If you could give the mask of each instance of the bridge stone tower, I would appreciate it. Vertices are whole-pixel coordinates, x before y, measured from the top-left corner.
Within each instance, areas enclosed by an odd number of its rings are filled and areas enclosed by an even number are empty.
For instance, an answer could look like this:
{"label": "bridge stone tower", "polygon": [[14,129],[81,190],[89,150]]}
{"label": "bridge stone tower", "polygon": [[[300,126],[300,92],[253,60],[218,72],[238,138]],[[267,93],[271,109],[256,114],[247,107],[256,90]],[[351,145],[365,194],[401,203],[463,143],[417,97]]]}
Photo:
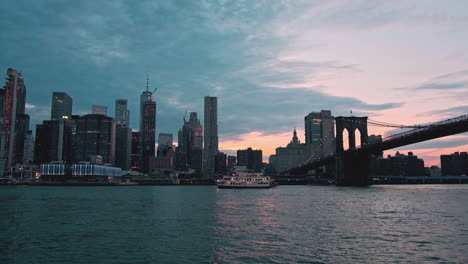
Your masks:
{"label": "bridge stone tower", "polygon": [[[359,154],[352,150],[356,149],[356,139],[355,141],[356,130],[359,130],[360,134],[361,145],[368,144],[367,117],[344,117],[340,116],[335,118],[336,126],[336,184],[339,186],[365,186],[369,185],[369,177],[370,173],[369,168],[369,155]],[[349,151],[344,151],[343,142],[344,144],[343,133],[345,129],[348,131]]]}

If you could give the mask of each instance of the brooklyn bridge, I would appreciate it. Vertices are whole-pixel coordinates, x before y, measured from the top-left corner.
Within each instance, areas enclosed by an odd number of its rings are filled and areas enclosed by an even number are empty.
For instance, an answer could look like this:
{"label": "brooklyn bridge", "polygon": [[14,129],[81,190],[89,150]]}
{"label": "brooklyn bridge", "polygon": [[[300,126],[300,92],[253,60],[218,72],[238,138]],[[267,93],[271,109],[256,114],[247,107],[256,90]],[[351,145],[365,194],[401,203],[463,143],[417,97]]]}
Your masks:
{"label": "brooklyn bridge", "polygon": [[[290,175],[306,175],[312,170],[324,167],[334,172],[336,179],[336,185],[341,186],[366,186],[370,184],[370,160],[372,155],[377,155],[386,150],[425,141],[443,137],[461,133],[468,131],[468,115],[464,115],[458,117],[434,123],[410,126],[403,126],[368,120],[368,117],[346,117],[340,116],[335,118],[336,134],[336,150],[333,154],[317,159],[309,161],[284,173]],[[374,125],[392,127],[399,127],[412,128],[410,130],[383,138],[381,142],[368,143],[368,125]],[[356,147],[355,131],[359,131],[361,145]],[[348,131],[348,138],[343,138],[344,130]],[[347,139],[349,148],[345,151],[344,144]]]}

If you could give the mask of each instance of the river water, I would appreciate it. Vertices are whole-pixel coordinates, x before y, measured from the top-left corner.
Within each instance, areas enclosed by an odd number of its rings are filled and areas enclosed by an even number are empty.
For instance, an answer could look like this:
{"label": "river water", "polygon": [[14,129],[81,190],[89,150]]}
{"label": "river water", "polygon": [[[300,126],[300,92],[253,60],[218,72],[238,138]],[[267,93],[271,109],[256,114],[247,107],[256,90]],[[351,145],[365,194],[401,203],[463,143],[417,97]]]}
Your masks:
{"label": "river water", "polygon": [[468,185],[381,185],[361,188],[325,186],[280,186],[272,189],[252,190],[218,189],[214,186],[150,186],[116,187],[72,187],[0,186],[0,263],[422,263],[468,263]]}

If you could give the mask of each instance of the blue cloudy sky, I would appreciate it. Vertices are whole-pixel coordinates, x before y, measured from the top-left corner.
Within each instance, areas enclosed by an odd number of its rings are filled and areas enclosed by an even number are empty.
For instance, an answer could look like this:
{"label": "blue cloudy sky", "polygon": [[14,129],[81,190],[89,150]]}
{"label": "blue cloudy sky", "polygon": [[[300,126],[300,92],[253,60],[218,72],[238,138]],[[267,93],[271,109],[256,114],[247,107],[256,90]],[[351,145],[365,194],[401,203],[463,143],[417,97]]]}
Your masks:
{"label": "blue cloudy sky", "polygon": [[[230,152],[238,148],[251,147],[264,149],[265,158],[276,148],[287,144],[294,126],[303,134],[303,118],[309,112],[330,109],[335,116],[348,114],[351,108],[354,115],[366,115],[375,120],[407,124],[424,123],[468,113],[468,6],[465,1],[417,1],[413,0],[359,1],[266,0],[246,1],[73,1],[17,0],[2,4],[5,11],[0,13],[1,37],[0,69],[14,68],[23,72],[28,90],[28,110],[34,125],[50,117],[51,92],[64,91],[74,98],[74,114],[88,114],[92,104],[108,105],[112,116],[115,98],[128,98],[130,107],[132,128],[137,128],[139,95],[145,88],[146,72],[150,73],[150,87],[157,87],[157,132],[175,133],[181,126],[185,110],[198,112],[203,119],[203,96],[218,96],[220,147]],[[405,151],[413,150],[430,163],[437,162],[439,154],[468,150],[468,136],[464,134],[401,148]],[[386,130],[371,128],[371,133],[392,133]]]}

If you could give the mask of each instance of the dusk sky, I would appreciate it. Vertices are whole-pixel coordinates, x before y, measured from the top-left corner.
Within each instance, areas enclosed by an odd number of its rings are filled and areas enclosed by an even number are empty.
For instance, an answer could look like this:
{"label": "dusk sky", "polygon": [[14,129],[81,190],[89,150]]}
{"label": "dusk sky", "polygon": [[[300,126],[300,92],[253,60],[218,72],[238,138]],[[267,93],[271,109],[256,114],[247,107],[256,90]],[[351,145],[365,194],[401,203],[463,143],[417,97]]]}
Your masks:
{"label": "dusk sky", "polygon": [[[233,154],[235,150],[249,147],[262,149],[266,161],[277,147],[284,146],[290,141],[295,126],[302,142],[304,138],[304,115],[327,108],[335,116],[344,115],[367,116],[374,120],[409,125],[430,122],[468,114],[468,6],[466,1],[397,1],[301,1],[295,0],[213,1],[77,1],[14,0],[4,4],[0,14],[1,36],[0,68],[4,77],[9,66],[23,72],[27,89],[27,110],[31,117],[31,127],[49,118],[52,91],[63,91],[73,96],[73,114],[90,113],[92,104],[107,105],[113,117],[115,98],[128,98],[131,115],[131,128],[138,129],[139,96],[146,86],[146,73],[150,73],[150,88],[157,88],[157,133],[174,133],[175,140],[186,110],[197,112],[203,124],[203,104],[205,95],[218,96],[218,111],[220,150]],[[468,133],[399,148],[404,152],[412,151],[425,159],[427,165],[440,164],[439,155],[468,150]],[[389,129],[369,127],[370,134],[389,134]],[[394,155],[396,149],[385,153]]]}

